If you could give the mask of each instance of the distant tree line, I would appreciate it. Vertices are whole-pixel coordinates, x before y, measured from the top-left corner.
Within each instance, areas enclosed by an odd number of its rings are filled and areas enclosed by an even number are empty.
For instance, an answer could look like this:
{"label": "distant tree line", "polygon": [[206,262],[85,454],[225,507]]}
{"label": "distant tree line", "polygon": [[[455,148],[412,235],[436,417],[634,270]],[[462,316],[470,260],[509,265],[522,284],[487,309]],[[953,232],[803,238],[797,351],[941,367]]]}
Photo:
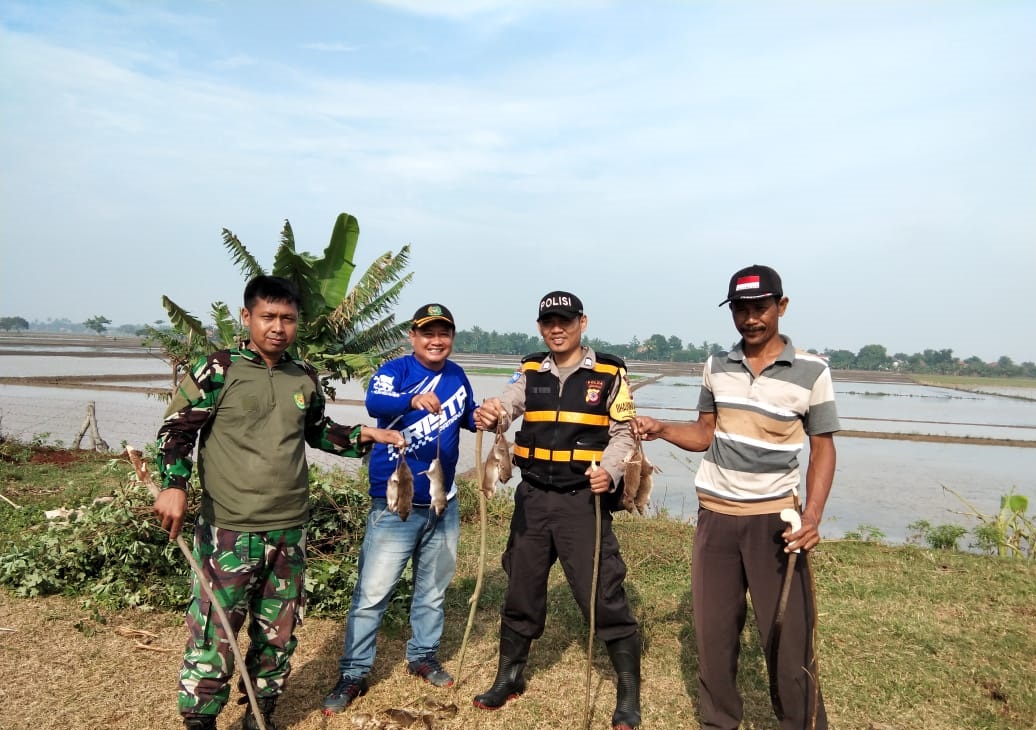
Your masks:
{"label": "distant tree line", "polygon": [[[912,355],[896,353],[890,356],[883,345],[871,344],[863,347],[856,353],[846,350],[809,351],[827,358],[832,369],[852,369],[927,374],[971,375],[989,377],[1036,377],[1036,364],[1028,361],[1016,365],[1009,356],[1002,356],[995,362],[986,362],[974,355],[964,360],[953,355],[952,349],[926,350]],[[703,363],[709,355],[725,352],[729,347],[703,340],[699,346],[689,342],[685,346],[679,337],[654,334],[642,341],[635,336],[628,344],[612,343],[596,338],[589,338],[584,341],[596,350],[615,354],[628,361],[659,361]],[[544,349],[542,338],[519,332],[499,333],[495,331],[486,331],[476,326],[469,330],[458,331],[455,340],[455,352],[520,356]]]}
{"label": "distant tree line", "polygon": [[[689,342],[685,347],[681,339],[674,336],[666,337],[655,333],[643,342],[635,337],[627,344],[618,344],[595,338],[586,338],[583,342],[596,350],[610,353],[628,360],[670,361],[677,362],[703,362],[711,354],[725,351],[722,345],[705,341],[698,347]],[[455,352],[518,356],[545,349],[542,338],[518,332],[500,333],[493,331],[488,332],[476,326],[469,330],[457,331],[454,346]]]}
{"label": "distant tree line", "polygon": [[911,354],[901,352],[889,355],[885,347],[877,344],[863,346],[856,354],[846,350],[826,350],[820,354],[828,358],[831,369],[849,369],[889,371],[924,374],[970,375],[986,377],[1036,377],[1036,364],[1027,361],[1017,365],[1009,356],[1000,356],[996,362],[987,362],[976,356],[963,359],[954,355],[952,349],[926,349],[922,352]]}
{"label": "distant tree line", "polygon": [[0,317],[0,330],[9,331],[29,330],[29,324],[23,317]]}
{"label": "distant tree line", "polygon": [[[972,375],[986,377],[1036,377],[1036,364],[1027,361],[1017,365],[1009,356],[1002,356],[994,362],[987,362],[976,356],[963,359],[954,355],[952,349],[928,349],[911,355],[901,352],[890,355],[884,345],[868,344],[855,353],[844,349],[809,350],[827,358],[832,369],[851,369],[926,374]],[[628,344],[613,343],[597,338],[587,338],[585,342],[596,350],[611,353],[629,361],[659,361],[701,363],[710,355],[726,351],[729,347],[703,340],[699,346],[689,342],[685,345],[679,337],[653,334],[643,341],[634,336]],[[455,352],[520,356],[544,349],[541,337],[519,332],[498,333],[475,326],[471,330],[458,330],[455,341]],[[20,317],[0,317],[0,330],[8,331],[15,330],[82,332],[110,323],[106,318],[95,317],[85,323],[74,323],[67,319],[28,322]],[[145,334],[144,325],[123,324],[112,331],[121,334]]]}
{"label": "distant tree line", "polygon": [[[8,331],[15,330],[42,332],[58,332],[78,334],[90,331],[100,334],[107,332],[112,321],[105,317],[98,315],[81,322],[74,322],[66,318],[28,321],[21,317],[0,317],[0,330]],[[123,324],[111,329],[112,332],[122,335],[143,335],[146,327],[140,324]]]}

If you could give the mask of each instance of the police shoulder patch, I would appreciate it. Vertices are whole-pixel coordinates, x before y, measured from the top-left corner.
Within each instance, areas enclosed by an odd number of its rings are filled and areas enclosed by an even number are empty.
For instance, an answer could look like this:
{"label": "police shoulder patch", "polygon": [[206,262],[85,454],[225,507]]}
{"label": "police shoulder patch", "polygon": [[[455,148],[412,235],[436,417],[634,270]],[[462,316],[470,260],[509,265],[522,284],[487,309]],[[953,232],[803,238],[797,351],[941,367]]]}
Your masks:
{"label": "police shoulder patch", "polygon": [[620,421],[628,421],[636,417],[635,405],[625,370],[621,369],[619,389],[617,394],[611,405],[610,414],[613,420]]}
{"label": "police shoulder patch", "polygon": [[305,395],[301,392],[295,392],[293,395],[293,399],[295,404],[300,410],[304,410],[306,407],[306,402]]}

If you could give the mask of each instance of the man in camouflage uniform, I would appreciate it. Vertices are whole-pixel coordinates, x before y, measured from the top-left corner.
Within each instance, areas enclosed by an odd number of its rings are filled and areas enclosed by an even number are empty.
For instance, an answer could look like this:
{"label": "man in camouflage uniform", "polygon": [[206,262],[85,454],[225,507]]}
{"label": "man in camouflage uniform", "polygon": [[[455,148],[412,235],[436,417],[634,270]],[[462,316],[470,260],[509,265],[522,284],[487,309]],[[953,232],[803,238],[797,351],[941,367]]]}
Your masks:
{"label": "man in camouflage uniform", "polygon": [[[198,470],[202,492],[194,539],[194,555],[231,623],[234,636],[228,636],[196,580],[186,619],[189,636],[180,673],[178,708],[189,730],[215,730],[216,718],[229,699],[234,660],[231,645],[249,613],[250,646],[245,660],[266,728],[275,730],[271,717],[290,671],[290,658],[296,645],[295,628],[301,621],[304,600],[305,524],[308,518],[308,473],[305,444],[343,456],[362,457],[375,442],[404,446],[406,441],[399,431],[362,426],[344,427],[328,419],[316,371],[308,364],[286,355],[297,335],[300,297],[292,282],[278,277],[258,276],[246,285],[241,316],[250,338],[236,349],[218,351],[201,360],[179,385],[157,436],[162,490],[153,508],[173,540],[179,534],[184,520],[194,444],[198,441]],[[249,708],[244,721],[245,730],[255,730],[259,724]]]}

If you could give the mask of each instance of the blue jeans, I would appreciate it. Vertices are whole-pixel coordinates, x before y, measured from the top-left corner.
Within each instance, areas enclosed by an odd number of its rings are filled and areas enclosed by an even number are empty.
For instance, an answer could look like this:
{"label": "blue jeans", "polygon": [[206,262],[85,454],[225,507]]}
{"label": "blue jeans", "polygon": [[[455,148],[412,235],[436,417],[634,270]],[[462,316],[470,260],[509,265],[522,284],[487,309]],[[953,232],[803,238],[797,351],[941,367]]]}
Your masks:
{"label": "blue jeans", "polygon": [[385,499],[374,497],[368,514],[366,531],[359,559],[359,574],[346,624],[343,654],[339,661],[339,674],[356,678],[365,677],[372,667],[376,652],[376,635],[392,594],[409,560],[413,561],[413,596],[410,613],[412,635],[406,646],[406,659],[412,661],[437,654],[444,623],[444,597],[455,571],[459,536],[459,499],[450,499],[443,514],[437,517],[431,508],[415,506],[407,521],[402,521],[397,514],[389,511]]}

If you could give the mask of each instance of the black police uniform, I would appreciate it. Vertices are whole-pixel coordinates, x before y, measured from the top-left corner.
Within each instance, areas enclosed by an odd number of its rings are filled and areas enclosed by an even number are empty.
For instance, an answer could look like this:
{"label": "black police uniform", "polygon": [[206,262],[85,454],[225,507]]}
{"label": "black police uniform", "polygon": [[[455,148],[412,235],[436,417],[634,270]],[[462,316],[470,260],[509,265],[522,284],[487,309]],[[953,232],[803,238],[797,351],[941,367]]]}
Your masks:
{"label": "black police uniform", "polygon": [[[555,560],[560,560],[577,604],[588,619],[596,528],[594,498],[585,472],[592,462],[610,471],[614,485],[620,484],[621,461],[634,443],[625,418],[633,415],[623,360],[586,348],[579,365],[563,376],[548,353],[531,354],[522,361],[519,377],[510,384],[501,398],[513,417],[524,414],[521,429],[515,434],[514,460],[523,477],[515,492],[515,504],[508,544],[501,563],[510,579],[502,610],[502,624],[519,634],[533,639],[541,636],[545,625],[548,574]],[[600,557],[595,621],[598,636],[605,642],[634,635],[638,630],[623,587],[626,570],[612,526],[611,511],[605,507],[602,512]],[[607,494],[602,500],[606,505],[612,498]]]}

